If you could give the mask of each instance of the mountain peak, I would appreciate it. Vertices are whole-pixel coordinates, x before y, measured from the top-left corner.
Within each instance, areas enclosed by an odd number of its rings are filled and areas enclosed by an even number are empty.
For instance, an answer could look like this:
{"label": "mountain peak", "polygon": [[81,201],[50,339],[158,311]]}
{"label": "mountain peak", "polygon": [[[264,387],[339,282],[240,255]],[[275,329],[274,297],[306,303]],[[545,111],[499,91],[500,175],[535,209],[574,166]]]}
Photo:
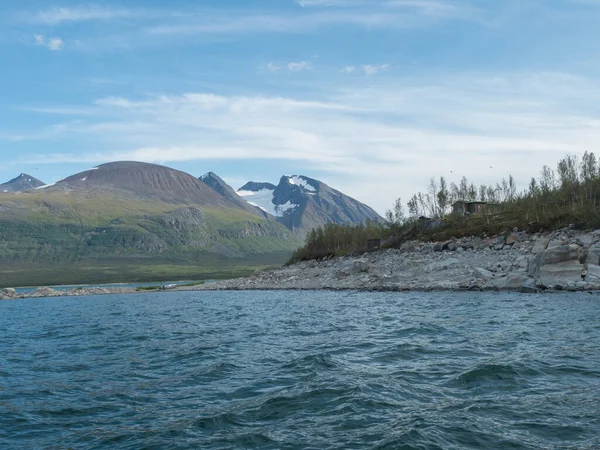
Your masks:
{"label": "mountain peak", "polygon": [[100,165],[71,176],[57,183],[57,188],[65,188],[91,190],[105,189],[129,192],[143,198],[152,198],[171,203],[186,203],[198,205],[233,206],[222,196],[217,194],[204,183],[188,173],[160,165],[142,162],[130,161],[118,161]]}
{"label": "mountain peak", "polygon": [[256,205],[245,201],[238,193],[221,178],[216,174],[211,171],[199,178],[199,180],[231,202],[254,214],[259,214],[268,217],[264,214],[264,210]]}
{"label": "mountain peak", "polygon": [[257,206],[275,216],[279,222],[296,231],[305,232],[315,227],[328,223],[361,223],[367,220],[382,220],[380,216],[369,207],[315,179],[302,175],[285,175],[280,178],[279,184],[248,182],[237,191],[248,203]]}
{"label": "mountain peak", "polygon": [[5,183],[0,185],[0,192],[18,192],[36,188],[45,185],[45,183],[38,179],[32,176],[25,173],[21,173],[20,175]]}

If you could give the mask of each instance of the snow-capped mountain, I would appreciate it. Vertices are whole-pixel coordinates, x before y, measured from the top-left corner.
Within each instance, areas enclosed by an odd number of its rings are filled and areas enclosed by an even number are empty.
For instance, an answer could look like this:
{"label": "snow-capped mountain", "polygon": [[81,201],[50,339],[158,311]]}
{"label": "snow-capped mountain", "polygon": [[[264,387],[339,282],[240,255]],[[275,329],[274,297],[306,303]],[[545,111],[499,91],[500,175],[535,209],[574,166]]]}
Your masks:
{"label": "snow-capped mountain", "polygon": [[238,193],[221,178],[213,172],[209,172],[199,178],[199,180],[206,184],[225,198],[243,209],[256,215],[256,214],[263,215],[266,219],[270,218],[263,209],[251,203],[249,203],[242,199]]}
{"label": "snow-capped mountain", "polygon": [[0,192],[17,192],[35,188],[46,185],[45,183],[30,175],[23,173],[22,172],[19,176],[3,184],[0,184]]}
{"label": "snow-capped mountain", "polygon": [[383,220],[376,212],[364,204],[340,192],[317,180],[301,175],[286,175],[281,178],[277,186],[270,183],[249,182],[240,188],[236,193],[249,203],[276,217],[279,222],[285,225],[290,229],[299,232],[305,232],[315,227],[328,223],[348,223],[355,224],[362,223],[368,220]]}

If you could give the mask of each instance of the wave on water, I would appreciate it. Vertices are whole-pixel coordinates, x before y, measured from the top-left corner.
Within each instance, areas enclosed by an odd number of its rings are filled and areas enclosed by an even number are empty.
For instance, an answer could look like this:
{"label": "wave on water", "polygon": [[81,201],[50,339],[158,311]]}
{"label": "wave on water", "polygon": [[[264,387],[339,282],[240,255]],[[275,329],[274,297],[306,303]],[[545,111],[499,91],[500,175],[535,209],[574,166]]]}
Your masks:
{"label": "wave on water", "polygon": [[588,295],[565,294],[537,297],[535,303],[518,294],[458,293],[376,293],[300,292],[293,295],[276,292],[186,292],[168,296],[153,294],[113,297],[92,297],[74,302],[67,298],[41,299],[0,305],[0,449],[57,448],[342,449],[600,449],[600,362],[599,303]]}

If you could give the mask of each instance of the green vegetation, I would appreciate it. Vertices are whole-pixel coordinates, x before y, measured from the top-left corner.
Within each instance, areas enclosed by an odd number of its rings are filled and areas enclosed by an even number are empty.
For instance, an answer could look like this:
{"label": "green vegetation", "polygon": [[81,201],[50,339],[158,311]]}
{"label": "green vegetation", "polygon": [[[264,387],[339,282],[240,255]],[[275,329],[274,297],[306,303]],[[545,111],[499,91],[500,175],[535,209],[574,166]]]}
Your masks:
{"label": "green vegetation", "polygon": [[43,285],[162,281],[166,279],[221,279],[248,275],[256,270],[276,266],[285,262],[301,241],[279,224],[262,219],[244,211],[222,208],[175,204],[139,198],[132,194],[110,192],[92,193],[85,191],[33,191],[19,194],[0,194],[0,287]]}
{"label": "green vegetation", "polygon": [[326,224],[322,227],[315,228],[308,233],[305,245],[294,252],[290,263],[297,261],[323,258],[333,256],[340,256],[346,254],[351,251],[358,250],[365,251],[368,247],[368,240],[372,239],[388,237],[393,230],[380,223],[368,221],[367,223],[359,225]]}
{"label": "green vegetation", "polygon": [[[295,251],[291,261],[320,258],[368,250],[368,239],[380,238],[386,247],[395,247],[410,239],[435,241],[468,236],[489,236],[511,232],[515,228],[531,232],[548,231],[571,225],[580,228],[600,228],[600,164],[594,153],[586,152],[580,161],[576,155],[567,155],[558,162],[556,171],[547,166],[542,167],[539,179],[532,178],[527,188],[519,192],[512,175],[493,185],[483,185],[478,188],[463,177],[458,185],[452,183],[448,184],[444,178],[430,180],[427,192],[414,194],[407,203],[408,215],[400,198],[396,201],[392,209],[386,212],[386,225],[369,224],[358,226],[328,225],[314,230],[308,235],[304,246]],[[456,201],[481,201],[490,205],[485,214],[455,214],[450,210]]]}

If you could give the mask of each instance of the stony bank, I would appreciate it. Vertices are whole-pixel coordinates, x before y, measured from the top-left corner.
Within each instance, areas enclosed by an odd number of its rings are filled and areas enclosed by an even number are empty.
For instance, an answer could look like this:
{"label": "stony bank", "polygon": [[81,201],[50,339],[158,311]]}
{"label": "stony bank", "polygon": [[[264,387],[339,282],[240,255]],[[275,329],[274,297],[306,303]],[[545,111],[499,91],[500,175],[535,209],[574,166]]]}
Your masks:
{"label": "stony bank", "polygon": [[[510,290],[531,293],[556,290],[579,291],[600,291],[600,230],[588,232],[567,228],[544,234],[532,234],[516,231],[508,235],[489,238],[471,237],[431,243],[416,241],[405,242],[400,248],[383,250],[316,261],[306,261],[276,269],[258,272],[251,277],[227,280],[193,287],[180,287],[173,290],[313,290],[318,289],[343,290],[398,291],[458,290]],[[30,298],[133,293],[135,288],[80,288],[64,291],[43,287],[28,294],[19,295],[12,289],[0,290],[0,299]]]}
{"label": "stony bank", "polygon": [[544,234],[531,234],[516,231],[508,235],[489,238],[472,237],[433,243],[415,241],[407,242],[397,249],[387,249],[361,254],[316,261],[306,261],[274,270],[259,272],[250,277],[208,284],[194,289],[244,290],[301,289],[368,290],[378,291],[427,290],[513,290],[531,293],[549,290],[600,290],[600,230],[588,232],[567,228]]}

